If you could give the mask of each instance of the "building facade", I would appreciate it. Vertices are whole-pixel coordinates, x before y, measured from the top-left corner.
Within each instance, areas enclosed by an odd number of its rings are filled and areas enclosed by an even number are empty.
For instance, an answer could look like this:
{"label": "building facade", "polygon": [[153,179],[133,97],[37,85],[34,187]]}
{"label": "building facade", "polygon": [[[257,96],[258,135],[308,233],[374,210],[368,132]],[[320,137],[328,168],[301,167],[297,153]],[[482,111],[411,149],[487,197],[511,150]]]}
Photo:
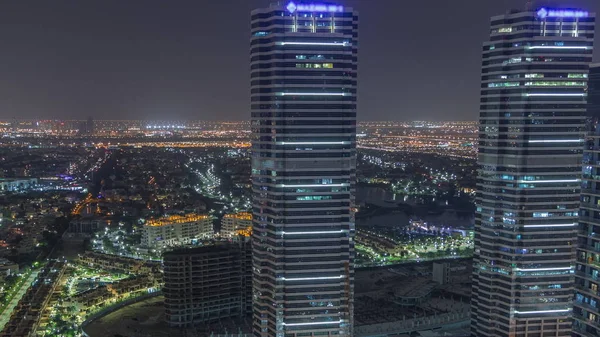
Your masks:
{"label": "building facade", "polygon": [[600,335],[600,292],[598,288],[600,281],[600,239],[597,235],[600,231],[600,213],[599,209],[600,201],[600,131],[598,124],[600,117],[600,63],[590,68],[588,92],[588,133],[584,150],[581,202],[577,251],[576,280],[576,292],[574,306],[574,318],[573,335],[579,337]]}
{"label": "building facade", "polygon": [[225,214],[221,222],[221,228],[220,233],[222,237],[230,238],[236,236],[236,231],[245,230],[252,227],[252,214],[247,212],[238,212],[240,213]]}
{"label": "building facade", "polygon": [[34,188],[38,183],[38,178],[0,178],[0,192],[12,192],[28,190]]}
{"label": "building facade", "polygon": [[164,253],[164,284],[163,291],[165,298],[166,319],[168,324],[173,327],[190,327],[205,322],[231,317],[244,316],[251,313],[252,307],[252,265],[251,244],[249,238],[240,237],[232,243],[220,242],[214,245],[187,249],[183,248]]}
{"label": "building facade", "polygon": [[515,11],[491,18],[491,39],[483,45],[482,78],[481,91],[477,194],[476,200],[475,243],[472,300],[472,336],[571,336],[575,264],[575,250],[579,209],[582,152],[585,134],[588,70],[592,57],[595,14],[584,11],[541,8],[534,11]]}
{"label": "building facade", "polygon": [[214,237],[213,219],[208,215],[187,214],[182,216],[178,215],[173,215],[157,219],[148,220],[143,227],[143,233],[141,242],[143,246],[151,248],[158,248],[188,244],[194,239],[205,239]]}
{"label": "building facade", "polygon": [[334,4],[315,4],[299,2],[286,2],[255,10],[251,13],[251,105],[253,138],[252,149],[254,284],[254,335],[258,337],[352,336],[354,229],[353,213],[356,155],[358,15],[353,9]]}

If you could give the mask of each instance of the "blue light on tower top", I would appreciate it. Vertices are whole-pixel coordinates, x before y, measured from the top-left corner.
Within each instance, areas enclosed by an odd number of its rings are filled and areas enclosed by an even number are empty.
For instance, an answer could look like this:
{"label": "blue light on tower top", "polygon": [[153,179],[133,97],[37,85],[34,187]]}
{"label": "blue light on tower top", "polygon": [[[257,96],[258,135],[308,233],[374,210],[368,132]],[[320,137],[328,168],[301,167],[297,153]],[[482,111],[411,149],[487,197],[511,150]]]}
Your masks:
{"label": "blue light on tower top", "polygon": [[565,18],[580,18],[589,16],[589,12],[586,11],[576,10],[550,9],[542,8],[537,11],[537,17],[544,19],[548,17]]}
{"label": "blue light on tower top", "polygon": [[312,12],[344,12],[344,7],[339,5],[323,4],[296,4],[293,2],[289,2],[286,8],[290,13],[294,13],[295,11]]}
{"label": "blue light on tower top", "polygon": [[294,13],[297,7],[296,6],[294,2],[290,2],[287,6],[286,8],[290,13]]}

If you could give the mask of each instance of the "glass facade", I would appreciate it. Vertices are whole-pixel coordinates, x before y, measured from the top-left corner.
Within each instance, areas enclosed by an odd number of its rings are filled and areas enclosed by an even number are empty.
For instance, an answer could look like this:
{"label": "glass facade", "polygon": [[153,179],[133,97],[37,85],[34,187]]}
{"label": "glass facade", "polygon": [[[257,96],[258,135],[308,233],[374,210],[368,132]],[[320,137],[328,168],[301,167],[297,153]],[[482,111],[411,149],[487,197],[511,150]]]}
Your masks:
{"label": "glass facade", "polygon": [[582,184],[576,271],[576,292],[574,306],[574,318],[573,335],[578,337],[589,336],[600,336],[600,295],[599,286],[600,258],[600,214],[600,132],[598,125],[600,117],[600,65],[595,65],[590,68],[588,94],[588,134],[585,145],[583,157]]}
{"label": "glass facade", "polygon": [[354,216],[353,212],[356,158],[356,131],[358,15],[352,9],[334,5],[291,3],[253,10],[251,20],[251,81],[253,213],[254,335],[258,337],[352,336],[353,298]]}
{"label": "glass facade", "polygon": [[474,266],[472,296],[472,336],[571,336],[574,286],[575,282],[575,250],[579,212],[582,152],[585,138],[587,85],[589,67],[592,57],[595,17],[593,13],[581,12],[581,16],[551,16],[557,12],[544,10],[516,12],[491,18],[490,40],[484,43],[483,50],[478,162],[479,172],[477,183]]}

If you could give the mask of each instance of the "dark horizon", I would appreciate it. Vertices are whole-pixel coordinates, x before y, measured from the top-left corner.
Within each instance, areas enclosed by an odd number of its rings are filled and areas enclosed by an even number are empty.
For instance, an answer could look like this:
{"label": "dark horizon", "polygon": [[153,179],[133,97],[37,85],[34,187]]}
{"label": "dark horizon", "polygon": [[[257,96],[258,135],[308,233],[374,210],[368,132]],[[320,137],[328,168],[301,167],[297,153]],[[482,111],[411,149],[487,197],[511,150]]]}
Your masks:
{"label": "dark horizon", "polygon": [[[5,52],[0,54],[0,119],[86,119],[89,115],[98,120],[140,119],[151,120],[222,120],[237,121],[249,119],[249,35],[250,10],[268,6],[271,0],[236,0],[205,2],[181,0],[175,4],[165,0],[149,0],[142,2],[113,0],[61,1],[24,0],[0,3],[1,34]],[[359,43],[359,121],[473,121],[477,120],[480,82],[481,46],[489,34],[489,18],[515,8],[524,9],[526,0],[505,0],[491,1],[463,0],[461,4],[439,0],[405,2],[390,0],[342,0],[336,2],[357,8],[360,14]],[[577,7],[600,13],[600,2],[596,0],[571,0],[567,1],[537,1],[534,6]],[[600,54],[596,50],[594,61],[598,63]]]}

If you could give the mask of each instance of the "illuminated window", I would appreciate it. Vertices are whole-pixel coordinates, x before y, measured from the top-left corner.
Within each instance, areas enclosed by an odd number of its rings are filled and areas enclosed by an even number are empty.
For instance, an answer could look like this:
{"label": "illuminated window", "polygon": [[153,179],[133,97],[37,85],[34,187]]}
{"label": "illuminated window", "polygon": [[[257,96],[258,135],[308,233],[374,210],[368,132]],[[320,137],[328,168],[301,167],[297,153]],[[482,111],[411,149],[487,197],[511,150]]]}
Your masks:
{"label": "illuminated window", "polygon": [[525,74],[525,78],[543,78],[544,76],[544,74],[538,74],[532,73],[534,74]]}
{"label": "illuminated window", "polygon": [[584,86],[587,84],[584,82],[577,82],[569,81],[571,82],[555,81],[538,81],[536,82],[527,82],[526,81],[525,86]]}
{"label": "illuminated window", "polygon": [[333,198],[330,196],[299,196],[295,199],[297,200],[306,201],[312,201],[329,200]]}
{"label": "illuminated window", "polygon": [[514,87],[519,86],[519,82],[499,82],[495,83],[488,83],[488,87],[492,88],[499,87]]}
{"label": "illuminated window", "polygon": [[513,57],[503,62],[504,65],[508,64],[521,63],[522,61],[521,57]]}
{"label": "illuminated window", "polygon": [[331,63],[322,63],[324,64],[318,63],[298,63],[297,65],[296,63],[296,68],[316,68],[314,69],[326,68],[330,69],[333,68],[333,64]]}
{"label": "illuminated window", "polygon": [[502,27],[504,28],[500,28],[498,31],[499,33],[503,33],[512,32],[512,27]]}
{"label": "illuminated window", "polygon": [[569,73],[568,76],[568,78],[588,78],[588,74],[574,73]]}

